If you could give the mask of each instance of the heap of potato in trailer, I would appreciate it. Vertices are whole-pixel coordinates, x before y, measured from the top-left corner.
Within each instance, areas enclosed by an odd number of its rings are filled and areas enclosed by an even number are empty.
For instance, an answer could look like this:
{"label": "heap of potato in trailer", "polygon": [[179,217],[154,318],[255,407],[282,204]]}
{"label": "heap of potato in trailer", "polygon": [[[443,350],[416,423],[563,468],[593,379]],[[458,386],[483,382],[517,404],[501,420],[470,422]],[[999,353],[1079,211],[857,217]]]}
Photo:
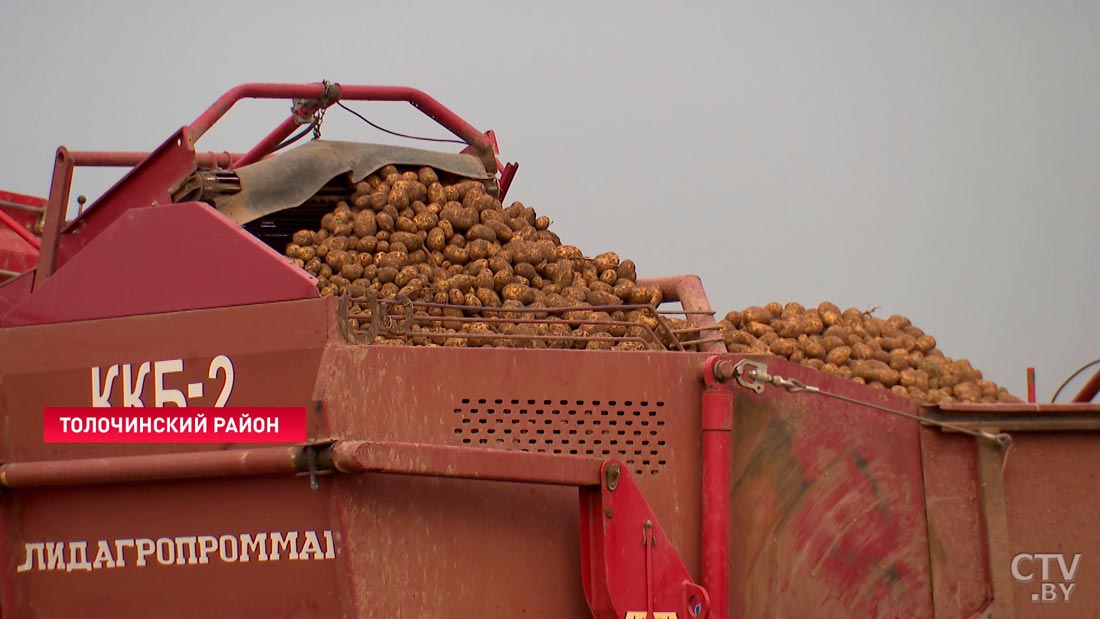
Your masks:
{"label": "heap of potato in trailer", "polygon": [[[357,331],[382,312],[388,317],[417,314],[404,333],[371,333],[373,343],[460,347],[495,346],[633,350],[674,347],[677,333],[699,333],[687,320],[659,315],[655,308],[663,301],[660,287],[639,285],[634,262],[609,251],[588,259],[576,246],[566,245],[550,229],[550,219],[517,201],[506,208],[479,181],[442,174],[430,167],[408,168],[387,165],[349,189],[349,195],[321,218],[318,229],[296,231],[285,253],[293,262],[316,276],[321,295],[347,295],[352,301],[348,327]],[[810,308],[794,303],[771,303],[729,312],[717,325],[728,352],[771,354],[841,377],[927,402],[1020,402],[962,359],[953,361],[937,349],[935,339],[897,314],[886,319],[852,308],[842,311],[829,301]],[[378,299],[402,299],[404,303],[368,303]],[[675,348],[690,350],[697,346],[690,343]]]}

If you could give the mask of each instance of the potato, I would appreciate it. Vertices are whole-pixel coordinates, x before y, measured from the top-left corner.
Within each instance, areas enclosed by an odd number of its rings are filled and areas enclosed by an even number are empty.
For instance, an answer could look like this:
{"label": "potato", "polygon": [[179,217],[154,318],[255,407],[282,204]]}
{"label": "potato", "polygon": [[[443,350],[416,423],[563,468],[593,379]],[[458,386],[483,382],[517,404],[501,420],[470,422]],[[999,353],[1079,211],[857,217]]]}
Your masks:
{"label": "potato", "polygon": [[495,230],[487,225],[478,223],[471,226],[466,234],[466,239],[482,239],[491,242],[497,242],[498,238]]}
{"label": "potato", "polygon": [[770,324],[757,322],[749,322],[744,326],[745,331],[758,338],[762,337],[765,333],[775,333]]}
{"label": "potato", "polygon": [[339,271],[348,261],[348,256],[346,252],[342,250],[331,250],[325,257],[325,263],[329,265],[333,270]]}
{"label": "potato", "polygon": [[471,207],[467,207],[456,201],[446,202],[440,213],[440,219],[448,221],[455,231],[463,232],[478,224],[480,220],[477,210]]}
{"label": "potato", "polygon": [[974,369],[968,360],[964,359],[960,359],[954,362],[955,368],[955,373],[959,376],[961,381],[968,382],[974,382],[983,378],[981,372]]}
{"label": "potato", "polygon": [[968,402],[972,403],[977,402],[981,399],[982,395],[981,389],[974,382],[960,382],[953,387],[953,393],[957,400],[964,402]]}
{"label": "potato", "polygon": [[727,346],[736,344],[751,347],[756,341],[758,339],[746,331],[736,330],[726,332],[723,336]]}
{"label": "potato", "polygon": [[614,294],[621,299],[628,300],[632,295],[635,286],[634,282],[628,279],[620,279],[613,288],[613,294]]}
{"label": "potato", "polygon": [[555,248],[553,259],[558,260],[566,259],[573,260],[583,260],[584,258],[583,254],[580,249],[575,246],[567,245],[562,245]]}
{"label": "potato", "polygon": [[470,257],[468,252],[464,247],[460,247],[456,245],[447,245],[444,249],[443,254],[446,260],[450,261],[452,263],[462,265],[469,261]]}
{"label": "potato", "polygon": [[928,375],[925,372],[911,368],[901,370],[899,378],[901,384],[911,389],[916,388],[924,391],[928,389],[929,385]]}
{"label": "potato", "polygon": [[416,232],[418,228],[412,217],[416,216],[403,214],[395,219],[395,229],[399,231],[410,233]]}
{"label": "potato", "polygon": [[494,289],[487,287],[478,287],[475,292],[475,294],[483,306],[488,307],[500,307],[502,303],[502,300]]}
{"label": "potato", "polygon": [[770,311],[762,307],[755,306],[751,306],[746,308],[741,312],[744,322],[749,323],[768,323],[772,320],[772,315]]}
{"label": "potato", "polygon": [[616,269],[620,263],[620,258],[615,252],[606,252],[596,256],[593,260],[597,270],[601,272],[610,269]]}
{"label": "potato", "polygon": [[805,307],[797,302],[789,302],[783,306],[781,313],[781,317],[787,319],[793,319],[799,317],[805,313]]}
{"label": "potato", "polygon": [[479,260],[488,258],[490,255],[490,249],[492,245],[490,242],[483,239],[475,239],[469,242],[466,247],[470,260]]}
{"label": "potato", "polygon": [[537,264],[550,258],[553,252],[553,247],[546,242],[540,241],[512,241],[505,246],[506,249],[512,252],[513,263],[526,262],[533,264]]}
{"label": "potato", "polygon": [[340,271],[340,275],[350,280],[354,280],[360,278],[363,272],[363,266],[357,262],[349,263],[344,264]]}
{"label": "potato", "polygon": [[736,329],[741,327],[744,315],[742,312],[734,310],[729,312],[725,315],[724,320],[728,322],[732,327]]}
{"label": "potato", "polygon": [[851,347],[841,345],[830,350],[829,350],[826,356],[826,362],[841,366],[846,365],[852,357],[853,351]]}
{"label": "potato", "polygon": [[822,320],[815,310],[809,310],[797,316],[796,320],[800,332],[809,335],[817,335],[822,333],[824,329],[824,324]]}
{"label": "potato", "polygon": [[292,237],[292,242],[300,246],[307,246],[312,245],[315,241],[315,235],[313,231],[307,230],[298,230]]}
{"label": "potato", "polygon": [[831,327],[839,322],[841,318],[841,310],[834,304],[823,300],[818,306],[818,313],[822,320],[823,324],[827,327]]}
{"label": "potato", "polygon": [[524,305],[534,302],[537,297],[537,291],[530,287],[519,283],[509,283],[502,288],[501,296],[505,301],[512,300],[518,301]]}
{"label": "potato", "polygon": [[622,304],[622,301],[612,293],[596,290],[591,290],[586,296],[586,301],[590,304],[595,306],[616,305]]}
{"label": "potato", "polygon": [[448,283],[449,288],[465,293],[471,291],[476,283],[476,279],[472,276],[464,274],[460,275],[457,275],[450,279]]}
{"label": "potato", "polygon": [[636,266],[633,260],[628,259],[620,262],[616,268],[616,275],[619,280],[627,280],[636,283],[637,279]]}
{"label": "potato", "polygon": [[394,231],[395,227],[395,219],[391,214],[383,212],[375,214],[376,225],[378,230],[388,232]]}
{"label": "potato", "polygon": [[900,373],[882,362],[875,360],[855,360],[850,363],[853,376],[862,378],[868,382],[878,382],[886,387],[890,387],[898,383],[900,379]]}
{"label": "potato", "polygon": [[846,344],[845,340],[835,335],[824,335],[821,341],[827,352]]}
{"label": "potato", "polygon": [[773,319],[770,324],[773,328],[781,337],[790,338],[796,338],[803,333],[802,332],[798,323],[796,320],[788,319]]}
{"label": "potato", "polygon": [[874,349],[869,345],[862,343],[858,343],[851,346],[852,352],[851,357],[856,360],[865,360],[872,359],[874,355]]}
{"label": "potato", "polygon": [[[807,359],[824,359],[826,356],[826,350],[819,336],[811,336],[801,335],[798,339],[798,346]],[[822,360],[822,365],[825,363]]]}
{"label": "potato", "polygon": [[400,242],[405,248],[406,252],[415,251],[423,247],[424,240],[420,235],[404,231],[391,233],[390,237],[391,251],[393,251],[393,245]]}
{"label": "potato", "polygon": [[425,166],[420,168],[416,174],[417,180],[424,185],[427,186],[437,183],[439,179],[437,174],[433,168]]}
{"label": "potato", "polygon": [[765,348],[770,347],[771,342],[772,342],[779,338],[778,334],[773,331],[768,331],[758,337],[758,341],[764,344]]}
{"label": "potato", "polygon": [[888,365],[899,372],[910,367],[910,362],[908,353],[903,349],[896,349],[888,353]]}
{"label": "potato", "polygon": [[863,321],[863,328],[869,336],[877,338],[882,336],[885,328],[885,322],[872,316],[866,316]]}
{"label": "potato", "polygon": [[797,340],[790,338],[779,337],[772,341],[769,347],[770,352],[777,355],[785,357],[789,357],[794,353],[797,348]]}

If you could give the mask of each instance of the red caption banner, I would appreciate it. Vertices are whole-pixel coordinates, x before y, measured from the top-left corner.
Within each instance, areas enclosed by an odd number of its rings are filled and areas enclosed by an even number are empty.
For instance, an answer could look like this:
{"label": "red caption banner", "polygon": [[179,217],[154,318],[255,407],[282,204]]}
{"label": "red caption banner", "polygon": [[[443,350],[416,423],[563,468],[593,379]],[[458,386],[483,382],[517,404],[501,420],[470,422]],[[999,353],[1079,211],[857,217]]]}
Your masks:
{"label": "red caption banner", "polygon": [[49,443],[185,443],[216,442],[222,443],[304,442],[306,438],[306,407],[137,408],[48,407],[44,411],[44,442]]}

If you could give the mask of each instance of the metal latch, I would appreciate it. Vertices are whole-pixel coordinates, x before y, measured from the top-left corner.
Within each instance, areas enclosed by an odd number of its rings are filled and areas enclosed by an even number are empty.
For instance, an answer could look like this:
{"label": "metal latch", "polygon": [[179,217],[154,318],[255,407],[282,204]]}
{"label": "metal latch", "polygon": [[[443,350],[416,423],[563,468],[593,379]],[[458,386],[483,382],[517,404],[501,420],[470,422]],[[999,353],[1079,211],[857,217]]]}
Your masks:
{"label": "metal latch", "polygon": [[769,382],[771,377],[768,373],[766,364],[758,361],[743,359],[736,364],[734,368],[733,374],[738,384],[742,386],[750,389],[759,394],[763,392],[765,385]]}

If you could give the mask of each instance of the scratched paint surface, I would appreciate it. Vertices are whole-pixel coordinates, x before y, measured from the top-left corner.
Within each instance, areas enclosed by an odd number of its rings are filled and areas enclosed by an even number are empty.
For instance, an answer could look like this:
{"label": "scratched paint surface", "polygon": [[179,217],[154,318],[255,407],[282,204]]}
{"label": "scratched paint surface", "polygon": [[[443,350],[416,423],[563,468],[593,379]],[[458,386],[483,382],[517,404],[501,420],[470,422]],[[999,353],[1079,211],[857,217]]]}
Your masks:
{"label": "scratched paint surface", "polygon": [[[810,394],[789,394],[775,388],[758,395],[745,389],[735,402],[731,576],[733,617],[785,616],[798,617],[901,616],[923,617],[932,615],[918,430],[914,422]],[[772,360],[769,371],[851,395],[873,398],[900,408],[910,407],[907,401],[824,376],[794,365]]]}
{"label": "scratched paint surface", "polygon": [[[664,353],[623,354],[573,351],[335,346],[318,386],[331,436],[568,453],[625,458],[626,449],[642,473],[634,475],[690,572],[698,574],[701,367],[705,356]],[[364,475],[338,479],[333,506],[349,534],[347,589],[359,617],[468,616],[589,617],[580,580],[579,501],[577,489],[504,483]],[[661,454],[647,461],[633,452],[644,449]],[[644,565],[637,565],[637,578],[644,583]]]}

